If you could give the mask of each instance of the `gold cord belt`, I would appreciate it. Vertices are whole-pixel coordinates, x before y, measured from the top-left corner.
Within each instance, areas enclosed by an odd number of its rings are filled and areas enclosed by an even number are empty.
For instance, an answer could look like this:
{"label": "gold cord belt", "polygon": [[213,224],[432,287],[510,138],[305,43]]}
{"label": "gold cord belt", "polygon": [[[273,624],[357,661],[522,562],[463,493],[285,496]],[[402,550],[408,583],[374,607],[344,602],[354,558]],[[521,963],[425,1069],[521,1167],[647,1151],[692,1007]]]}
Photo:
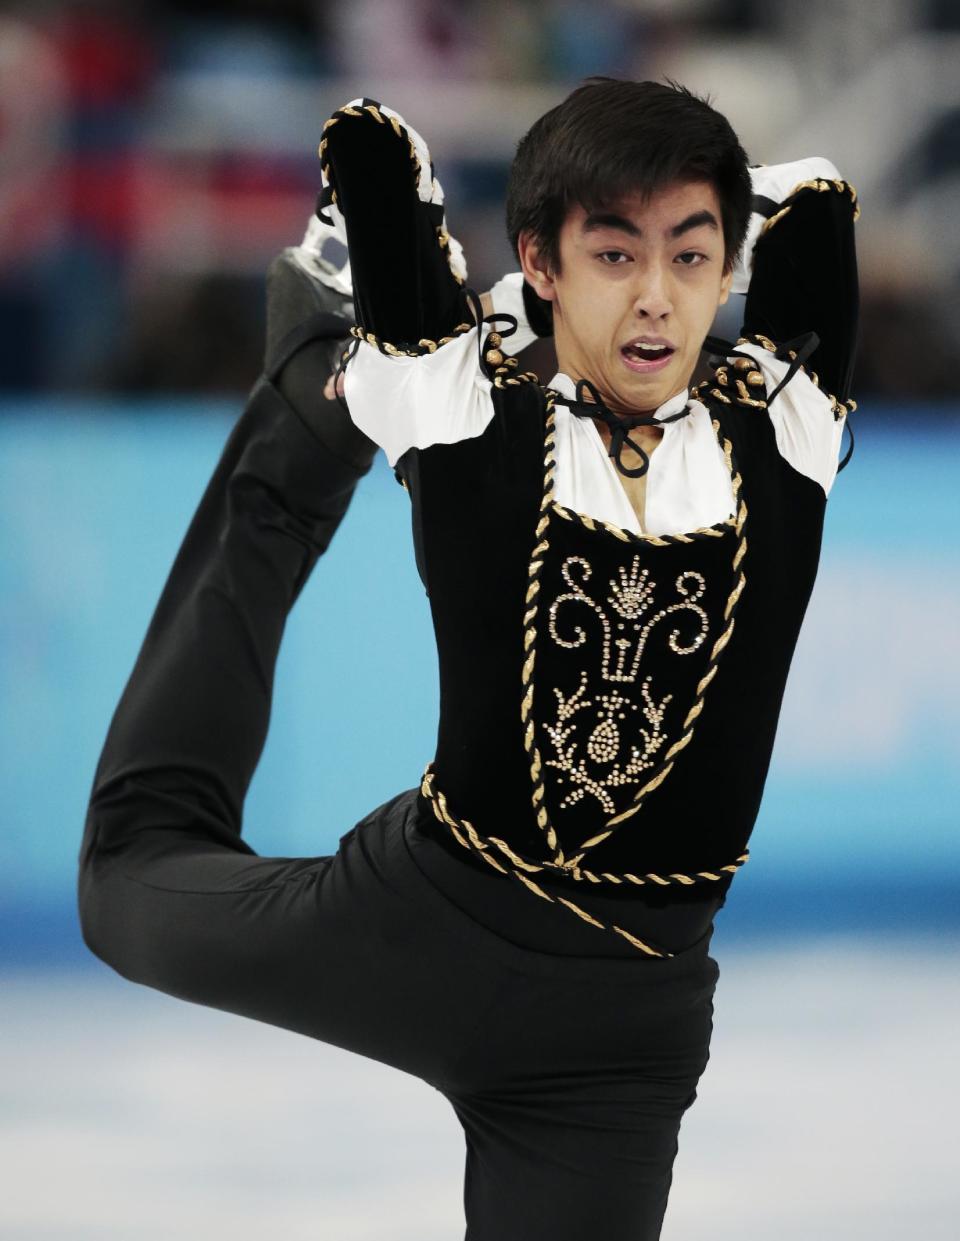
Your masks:
{"label": "gold cord belt", "polygon": [[500,838],[482,836],[468,820],[456,817],[450,812],[444,794],[437,789],[433,763],[427,765],[420,787],[421,794],[430,804],[436,818],[448,828],[456,841],[467,850],[478,855],[499,873],[513,877],[534,894],[548,901],[561,903],[590,925],[618,934],[646,955],[654,957],[671,957],[676,954],[658,950],[619,926],[605,924],[573,902],[561,896],[552,896],[529,876],[534,873],[551,871],[568,875],[574,879],[595,884],[615,884],[630,883],[640,886],[692,885],[704,881],[718,881],[737,870],[749,860],[749,851],[745,850],[734,862],[711,870],[689,874],[672,872],[668,874],[646,873],[642,875],[631,873],[593,872],[582,867],[576,859],[560,863],[552,861],[533,862],[519,854]]}

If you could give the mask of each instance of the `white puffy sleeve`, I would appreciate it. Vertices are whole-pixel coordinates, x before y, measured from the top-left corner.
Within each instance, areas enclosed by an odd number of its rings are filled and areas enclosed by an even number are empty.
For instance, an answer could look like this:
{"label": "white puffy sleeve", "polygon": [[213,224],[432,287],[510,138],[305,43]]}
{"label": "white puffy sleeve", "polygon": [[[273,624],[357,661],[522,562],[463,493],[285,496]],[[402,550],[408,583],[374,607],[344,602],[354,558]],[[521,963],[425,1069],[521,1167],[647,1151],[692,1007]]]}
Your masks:
{"label": "white puffy sleeve", "polygon": [[392,467],[410,447],[425,448],[438,443],[453,443],[481,435],[494,414],[490,382],[481,371],[478,362],[477,327],[473,328],[438,346],[435,351],[415,356],[390,356],[375,345],[363,341],[344,371],[344,394],[353,422],[384,450]]}
{"label": "white puffy sleeve", "polygon": [[[803,369],[797,372],[768,405],[767,412],[773,426],[778,449],[781,455],[795,470],[819,484],[828,496],[836,477],[845,419],[836,416],[834,399],[817,386]],[[767,392],[772,393],[787,373],[790,361],[777,359],[770,349],[762,344],[740,341],[736,352],[748,354],[754,358],[763,377]]]}

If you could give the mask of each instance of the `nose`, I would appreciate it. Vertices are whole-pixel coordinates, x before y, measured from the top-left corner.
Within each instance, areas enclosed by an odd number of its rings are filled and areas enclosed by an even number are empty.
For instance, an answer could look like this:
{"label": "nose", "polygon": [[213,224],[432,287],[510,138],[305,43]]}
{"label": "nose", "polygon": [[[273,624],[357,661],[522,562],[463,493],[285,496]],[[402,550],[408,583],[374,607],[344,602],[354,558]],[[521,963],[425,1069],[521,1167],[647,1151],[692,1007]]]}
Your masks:
{"label": "nose", "polygon": [[650,263],[638,275],[638,286],[634,303],[634,312],[639,318],[662,319],[672,312],[673,307],[668,278],[660,264]]}

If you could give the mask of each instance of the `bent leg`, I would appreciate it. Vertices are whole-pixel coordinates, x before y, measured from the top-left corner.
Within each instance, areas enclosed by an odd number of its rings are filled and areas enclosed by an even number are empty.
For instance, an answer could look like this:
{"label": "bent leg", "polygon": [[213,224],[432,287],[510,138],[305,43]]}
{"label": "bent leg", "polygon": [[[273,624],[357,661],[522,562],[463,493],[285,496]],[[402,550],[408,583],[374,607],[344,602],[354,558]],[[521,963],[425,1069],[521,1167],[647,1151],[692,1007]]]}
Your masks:
{"label": "bent leg", "polygon": [[[375,450],[370,443],[365,468],[358,466],[356,440],[348,461],[330,449],[325,423],[344,419],[340,405],[317,398],[308,410],[296,409],[269,377],[260,379],[231,433],[178,552],[109,729],[93,783],[80,854],[78,902],[82,932],[91,951],[128,976],[216,1006],[231,975],[261,968],[269,950],[272,970],[280,969],[281,949],[310,909],[312,886],[322,879],[328,859],[260,859],[241,836],[243,802],[267,736],[276,661],[287,617],[316,562],[329,543]],[[314,392],[320,392],[338,343],[326,341]],[[283,357],[270,370],[280,384]]]}
{"label": "bent leg", "polygon": [[532,1086],[529,1094],[504,1098],[461,1098],[452,1101],[465,1132],[467,1147],[463,1201],[467,1220],[466,1241],[630,1241],[655,1241],[659,1238],[671,1184],[682,1115],[697,1095],[693,1086],[679,1088],[669,1082],[621,1079],[604,1085],[596,1082],[563,1083],[553,1096]]}
{"label": "bent leg", "polygon": [[319,1037],[309,1006],[321,971],[319,954],[324,942],[318,912],[331,857],[294,859],[258,857],[186,836],[178,840],[164,828],[143,830],[140,839],[109,860],[94,854],[83,873],[83,933],[88,946],[122,976],[175,997]]}
{"label": "bent leg", "polygon": [[343,836],[333,857],[263,858],[211,845],[198,838],[147,827],[130,846],[109,859],[94,853],[87,871],[89,893],[83,930],[90,946],[123,976],[179,998],[287,1029],[379,1061],[436,1085],[450,1079],[453,1068],[495,1002],[498,978],[487,969],[463,969],[462,947],[442,934],[402,880],[399,853],[404,826],[418,795],[415,788],[390,799]]}
{"label": "bent leg", "polygon": [[[494,979],[463,970],[460,958],[395,878],[399,841],[417,789],[401,794],[345,834],[332,858],[260,858],[241,836],[243,802],[267,735],[276,660],[288,613],[345,513],[358,480],[371,463],[376,446],[349,430],[340,404],[319,398],[338,347],[314,348],[313,323],[324,338],[331,318],[304,299],[300,311],[273,319],[281,344],[268,350],[269,377],[261,379],[231,434],[174,562],[109,729],[93,783],[79,860],[79,908],[82,933],[89,949],[125,977],[180,998],[297,1031],[413,1073],[427,1081],[443,1080],[491,1001]],[[286,369],[284,341],[292,341],[297,368]],[[313,316],[305,334],[294,321],[300,312]],[[284,291],[275,267],[270,287]]]}
{"label": "bent leg", "polygon": [[698,1084],[708,1062],[713,1026],[713,998],[719,970],[704,943],[665,962],[573,959],[570,973],[554,962],[548,977],[534,955],[528,972],[521,962],[516,978],[504,981],[497,1003],[445,1094],[463,1125],[467,1144],[464,1198],[469,1241],[657,1241],[666,1209],[683,1115],[696,1099]]}

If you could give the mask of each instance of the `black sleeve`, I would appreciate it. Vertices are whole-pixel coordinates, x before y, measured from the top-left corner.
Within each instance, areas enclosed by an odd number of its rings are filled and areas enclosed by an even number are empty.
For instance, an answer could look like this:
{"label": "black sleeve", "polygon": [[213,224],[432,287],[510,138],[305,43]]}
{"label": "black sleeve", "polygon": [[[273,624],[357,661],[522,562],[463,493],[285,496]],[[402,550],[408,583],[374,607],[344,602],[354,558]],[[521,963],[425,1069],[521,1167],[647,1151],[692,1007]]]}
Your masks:
{"label": "black sleeve", "polygon": [[[461,296],[462,280],[453,270],[450,238],[446,229],[443,203],[424,147],[417,148],[406,125],[396,114],[370,99],[362,99],[337,110],[327,122],[320,149],[325,186],[320,205],[321,219],[325,202],[334,202],[345,219],[357,320],[363,331],[396,347],[424,352],[423,341],[439,341],[466,318]],[[440,201],[422,201],[418,189],[422,184],[425,194]]]}
{"label": "black sleeve", "polygon": [[849,400],[857,341],[859,295],[854,233],[854,223],[858,210],[853,189],[843,182],[819,181],[820,190],[811,185],[795,190],[771,215],[755,246],[753,270],[745,303],[742,335],[760,334],[779,344],[813,330],[819,338],[819,346],[806,362],[807,369],[818,374],[820,386],[842,402]]}

